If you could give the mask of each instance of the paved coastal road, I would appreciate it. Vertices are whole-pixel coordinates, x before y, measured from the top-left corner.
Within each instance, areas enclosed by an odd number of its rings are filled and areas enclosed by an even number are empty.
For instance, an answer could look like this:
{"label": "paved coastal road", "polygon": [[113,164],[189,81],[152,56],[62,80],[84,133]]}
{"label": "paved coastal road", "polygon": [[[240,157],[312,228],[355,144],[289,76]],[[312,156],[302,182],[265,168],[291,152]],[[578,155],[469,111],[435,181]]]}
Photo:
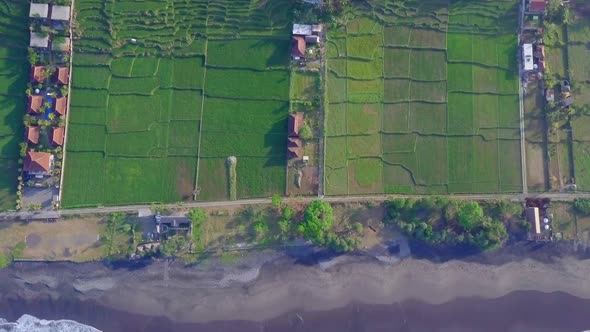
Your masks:
{"label": "paved coastal road", "polygon": [[[124,206],[101,207],[93,208],[71,209],[44,212],[40,211],[34,212],[8,212],[0,213],[0,220],[31,219],[41,219],[58,218],[61,216],[65,216],[89,214],[101,214],[117,212],[136,212],[142,209],[149,209],[151,205],[128,205]],[[443,197],[466,200],[501,200],[522,201],[526,198],[534,197],[539,198],[547,198],[557,201],[572,201],[577,198],[590,198],[590,193],[532,193],[530,194],[493,194],[471,195],[444,195]],[[271,198],[262,198],[260,199],[253,199],[230,201],[208,202],[197,202],[185,203],[180,206],[179,204],[168,204],[162,206],[169,208],[194,208],[198,207],[209,208],[224,208],[246,206],[250,205],[271,204]],[[324,197],[323,200],[332,203],[342,203],[381,202],[393,197],[415,198],[430,197],[436,197],[431,195],[374,195],[370,196],[342,196]],[[300,203],[308,203],[318,198],[315,197],[296,197],[294,198],[285,198],[285,202]]]}

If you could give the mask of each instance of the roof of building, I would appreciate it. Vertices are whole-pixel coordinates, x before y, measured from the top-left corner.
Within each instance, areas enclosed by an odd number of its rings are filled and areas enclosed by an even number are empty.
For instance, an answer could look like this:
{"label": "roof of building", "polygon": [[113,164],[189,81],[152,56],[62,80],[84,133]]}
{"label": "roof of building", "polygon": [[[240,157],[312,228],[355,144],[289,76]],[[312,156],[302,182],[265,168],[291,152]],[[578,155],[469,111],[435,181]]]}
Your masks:
{"label": "roof of building", "polygon": [[294,35],[301,35],[303,36],[312,34],[312,27],[311,25],[299,24],[293,24],[293,28],[292,33]]}
{"label": "roof of building", "polygon": [[565,107],[572,105],[574,102],[573,96],[572,98],[571,96],[561,100],[561,104],[564,108]]}
{"label": "roof of building", "polygon": [[60,115],[65,115],[67,106],[67,98],[65,97],[57,97],[55,101],[55,111]]}
{"label": "roof of building", "polygon": [[310,4],[319,5],[323,4],[324,1],[322,0],[302,0],[302,1]]}
{"label": "roof of building", "polygon": [[319,36],[315,35],[307,35],[309,36],[305,36],[305,42],[308,43],[319,43]]}
{"label": "roof of building", "polygon": [[321,32],[323,30],[323,26],[322,24],[318,24],[316,25],[312,25],[312,32],[316,33],[317,32]]}
{"label": "roof of building", "polygon": [[51,168],[51,154],[46,152],[40,152],[28,151],[24,161],[23,170],[27,172],[40,173],[48,173]]}
{"label": "roof of building", "polygon": [[174,228],[185,227],[189,227],[191,223],[190,219],[184,216],[168,216],[156,215],[155,218],[156,223],[170,225],[168,226]]}
{"label": "roof of building", "polygon": [[51,18],[52,20],[56,20],[69,21],[70,17],[70,6],[65,6],[53,5],[52,7]]}
{"label": "roof of building", "polygon": [[38,126],[27,126],[25,129],[25,137],[28,142],[34,144],[38,144],[39,141],[40,129]]}
{"label": "roof of building", "polygon": [[300,147],[302,146],[302,142],[300,138],[296,137],[289,137],[288,140],[288,147]]}
{"label": "roof of building", "polygon": [[31,79],[33,82],[37,82],[39,83],[43,81],[43,72],[45,69],[45,67],[43,66],[32,66],[31,71]]}
{"label": "roof of building", "polygon": [[71,42],[70,38],[68,37],[59,37],[62,39],[55,39],[52,44],[52,50],[57,51],[61,51],[66,52],[70,50]]}
{"label": "roof of building", "polygon": [[61,146],[63,145],[64,137],[65,132],[63,127],[54,127],[52,133],[52,144]]}
{"label": "roof of building", "polygon": [[546,90],[546,100],[549,102],[554,102],[555,98],[554,95],[555,97],[554,89],[552,88]]}
{"label": "roof of building", "polygon": [[292,56],[295,57],[304,57],[306,49],[306,45],[305,38],[301,36],[293,36],[292,43]]}
{"label": "roof of building", "polygon": [[544,12],[546,8],[546,0],[530,0],[529,9],[529,11],[534,12]]}
{"label": "roof of building", "polygon": [[32,95],[28,97],[28,112],[31,113],[38,113],[40,109],[43,104],[43,97],[39,95]]}
{"label": "roof of building", "polygon": [[293,137],[298,137],[300,128],[302,125],[304,121],[304,114],[302,113],[291,113],[293,114],[289,114],[288,123],[288,136]]}
{"label": "roof of building", "polygon": [[539,209],[538,207],[527,207],[525,211],[527,220],[532,223],[533,226],[536,234],[540,234],[541,232],[540,224]]}
{"label": "roof of building", "polygon": [[69,82],[69,68],[67,67],[57,67],[56,73],[57,83],[64,85],[67,85]]}
{"label": "roof of building", "polygon": [[524,70],[533,70],[534,68],[533,55],[533,45],[531,44],[523,44],[523,50],[522,48],[524,63]]}
{"label": "roof of building", "polygon": [[34,3],[30,3],[30,8],[29,17],[32,17],[47,18],[48,14],[49,6],[48,4]]}
{"label": "roof of building", "polygon": [[31,32],[30,35],[30,46],[33,47],[47,48],[49,43],[49,38],[48,33],[44,35],[36,32]]}
{"label": "roof of building", "polygon": [[289,137],[288,140],[288,153],[289,159],[297,158],[301,158],[303,154],[302,142],[300,138]]}
{"label": "roof of building", "polygon": [[537,52],[538,52],[540,57],[544,58],[545,54],[545,50],[544,45],[537,45],[536,48]]}

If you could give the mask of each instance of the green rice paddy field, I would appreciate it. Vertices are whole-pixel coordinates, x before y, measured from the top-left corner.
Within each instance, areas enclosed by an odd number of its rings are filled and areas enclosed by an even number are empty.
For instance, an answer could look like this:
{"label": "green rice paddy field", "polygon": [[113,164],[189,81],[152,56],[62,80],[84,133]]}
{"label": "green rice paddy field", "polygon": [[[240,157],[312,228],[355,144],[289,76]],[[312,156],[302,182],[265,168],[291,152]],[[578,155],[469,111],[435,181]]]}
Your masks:
{"label": "green rice paddy field", "polygon": [[518,1],[466,1],[411,0],[403,1],[381,0],[357,6],[355,18],[344,28],[328,31],[328,107],[326,125],[326,193],[330,195],[373,193],[491,193],[518,192],[522,190],[520,153],[518,80],[516,31],[518,18]]}
{"label": "green rice paddy field", "polygon": [[237,156],[237,198],[260,197],[285,191],[286,145],[286,122],[289,106],[290,1],[232,0],[211,1],[199,0],[134,1],[76,0],[76,9],[82,37],[75,42],[74,66],[63,199],[64,207],[156,202],[173,202],[192,199],[196,184],[199,200],[228,200],[226,157]]}
{"label": "green rice paddy field", "polygon": [[577,189],[581,191],[590,191],[590,83],[590,52],[587,47],[590,42],[590,17],[585,17],[580,13],[576,12],[574,20],[568,27],[568,42],[567,49],[570,78],[573,87],[572,91],[575,101],[575,106],[582,110],[580,116],[575,117],[571,120],[573,133],[573,152],[575,177]]}
{"label": "green rice paddy field", "polygon": [[27,49],[29,37],[27,28],[29,4],[24,1],[0,1],[0,51],[0,210],[14,209],[16,201],[17,178],[18,174],[19,144],[22,140],[24,133],[22,118],[26,108],[25,101],[25,92],[29,69],[27,58]]}

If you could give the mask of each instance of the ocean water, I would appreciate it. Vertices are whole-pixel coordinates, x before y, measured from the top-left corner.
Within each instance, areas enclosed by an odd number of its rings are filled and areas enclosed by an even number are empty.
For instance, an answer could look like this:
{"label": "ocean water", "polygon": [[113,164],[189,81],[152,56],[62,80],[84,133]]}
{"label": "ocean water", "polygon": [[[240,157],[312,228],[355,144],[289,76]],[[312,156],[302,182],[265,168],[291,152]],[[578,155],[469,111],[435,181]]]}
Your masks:
{"label": "ocean water", "polygon": [[1,301],[0,306],[0,316],[10,321],[14,321],[24,314],[30,314],[43,319],[65,319],[74,320],[107,332],[124,332],[141,331],[145,332],[180,331],[221,332],[258,332],[262,331],[293,332],[365,332],[397,331],[410,332],[436,331],[445,332],[496,332],[500,331],[515,332],[561,332],[590,330],[590,301],[563,293],[547,293],[527,291],[518,291],[496,299],[460,298],[444,304],[432,305],[418,301],[407,301],[385,305],[376,305],[353,303],[339,309],[321,312],[308,312],[303,308],[263,322],[237,321],[232,320],[212,322],[202,324],[174,322],[164,317],[148,316],[127,313],[121,310],[100,306],[93,302],[84,302],[62,298],[56,301],[47,298],[28,301],[17,298]]}

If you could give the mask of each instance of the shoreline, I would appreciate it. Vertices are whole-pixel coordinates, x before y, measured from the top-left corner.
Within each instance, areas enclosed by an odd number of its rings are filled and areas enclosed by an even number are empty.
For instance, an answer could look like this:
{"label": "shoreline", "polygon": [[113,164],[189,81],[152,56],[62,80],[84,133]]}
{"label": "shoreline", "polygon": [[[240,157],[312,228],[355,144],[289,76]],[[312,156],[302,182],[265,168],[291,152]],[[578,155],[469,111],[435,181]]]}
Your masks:
{"label": "shoreline", "polygon": [[486,300],[501,298],[516,292],[529,291],[547,294],[557,292],[573,295],[581,299],[590,299],[590,265],[587,260],[571,256],[559,257],[551,248],[547,254],[550,259],[546,262],[524,257],[502,257],[507,252],[480,254],[467,260],[451,260],[439,263],[423,259],[408,258],[391,265],[381,263],[372,258],[353,256],[338,256],[326,262],[301,264],[296,259],[279,252],[250,254],[232,266],[213,262],[187,267],[175,262],[157,261],[144,266],[140,264],[108,267],[101,263],[20,263],[0,272],[0,297],[3,303],[47,299],[55,303],[62,301],[92,302],[99,306],[142,316],[161,317],[174,322],[192,324],[216,321],[239,320],[262,322],[293,312],[320,312],[337,310],[353,303],[364,305],[385,305],[413,301],[435,306],[467,298]]}

